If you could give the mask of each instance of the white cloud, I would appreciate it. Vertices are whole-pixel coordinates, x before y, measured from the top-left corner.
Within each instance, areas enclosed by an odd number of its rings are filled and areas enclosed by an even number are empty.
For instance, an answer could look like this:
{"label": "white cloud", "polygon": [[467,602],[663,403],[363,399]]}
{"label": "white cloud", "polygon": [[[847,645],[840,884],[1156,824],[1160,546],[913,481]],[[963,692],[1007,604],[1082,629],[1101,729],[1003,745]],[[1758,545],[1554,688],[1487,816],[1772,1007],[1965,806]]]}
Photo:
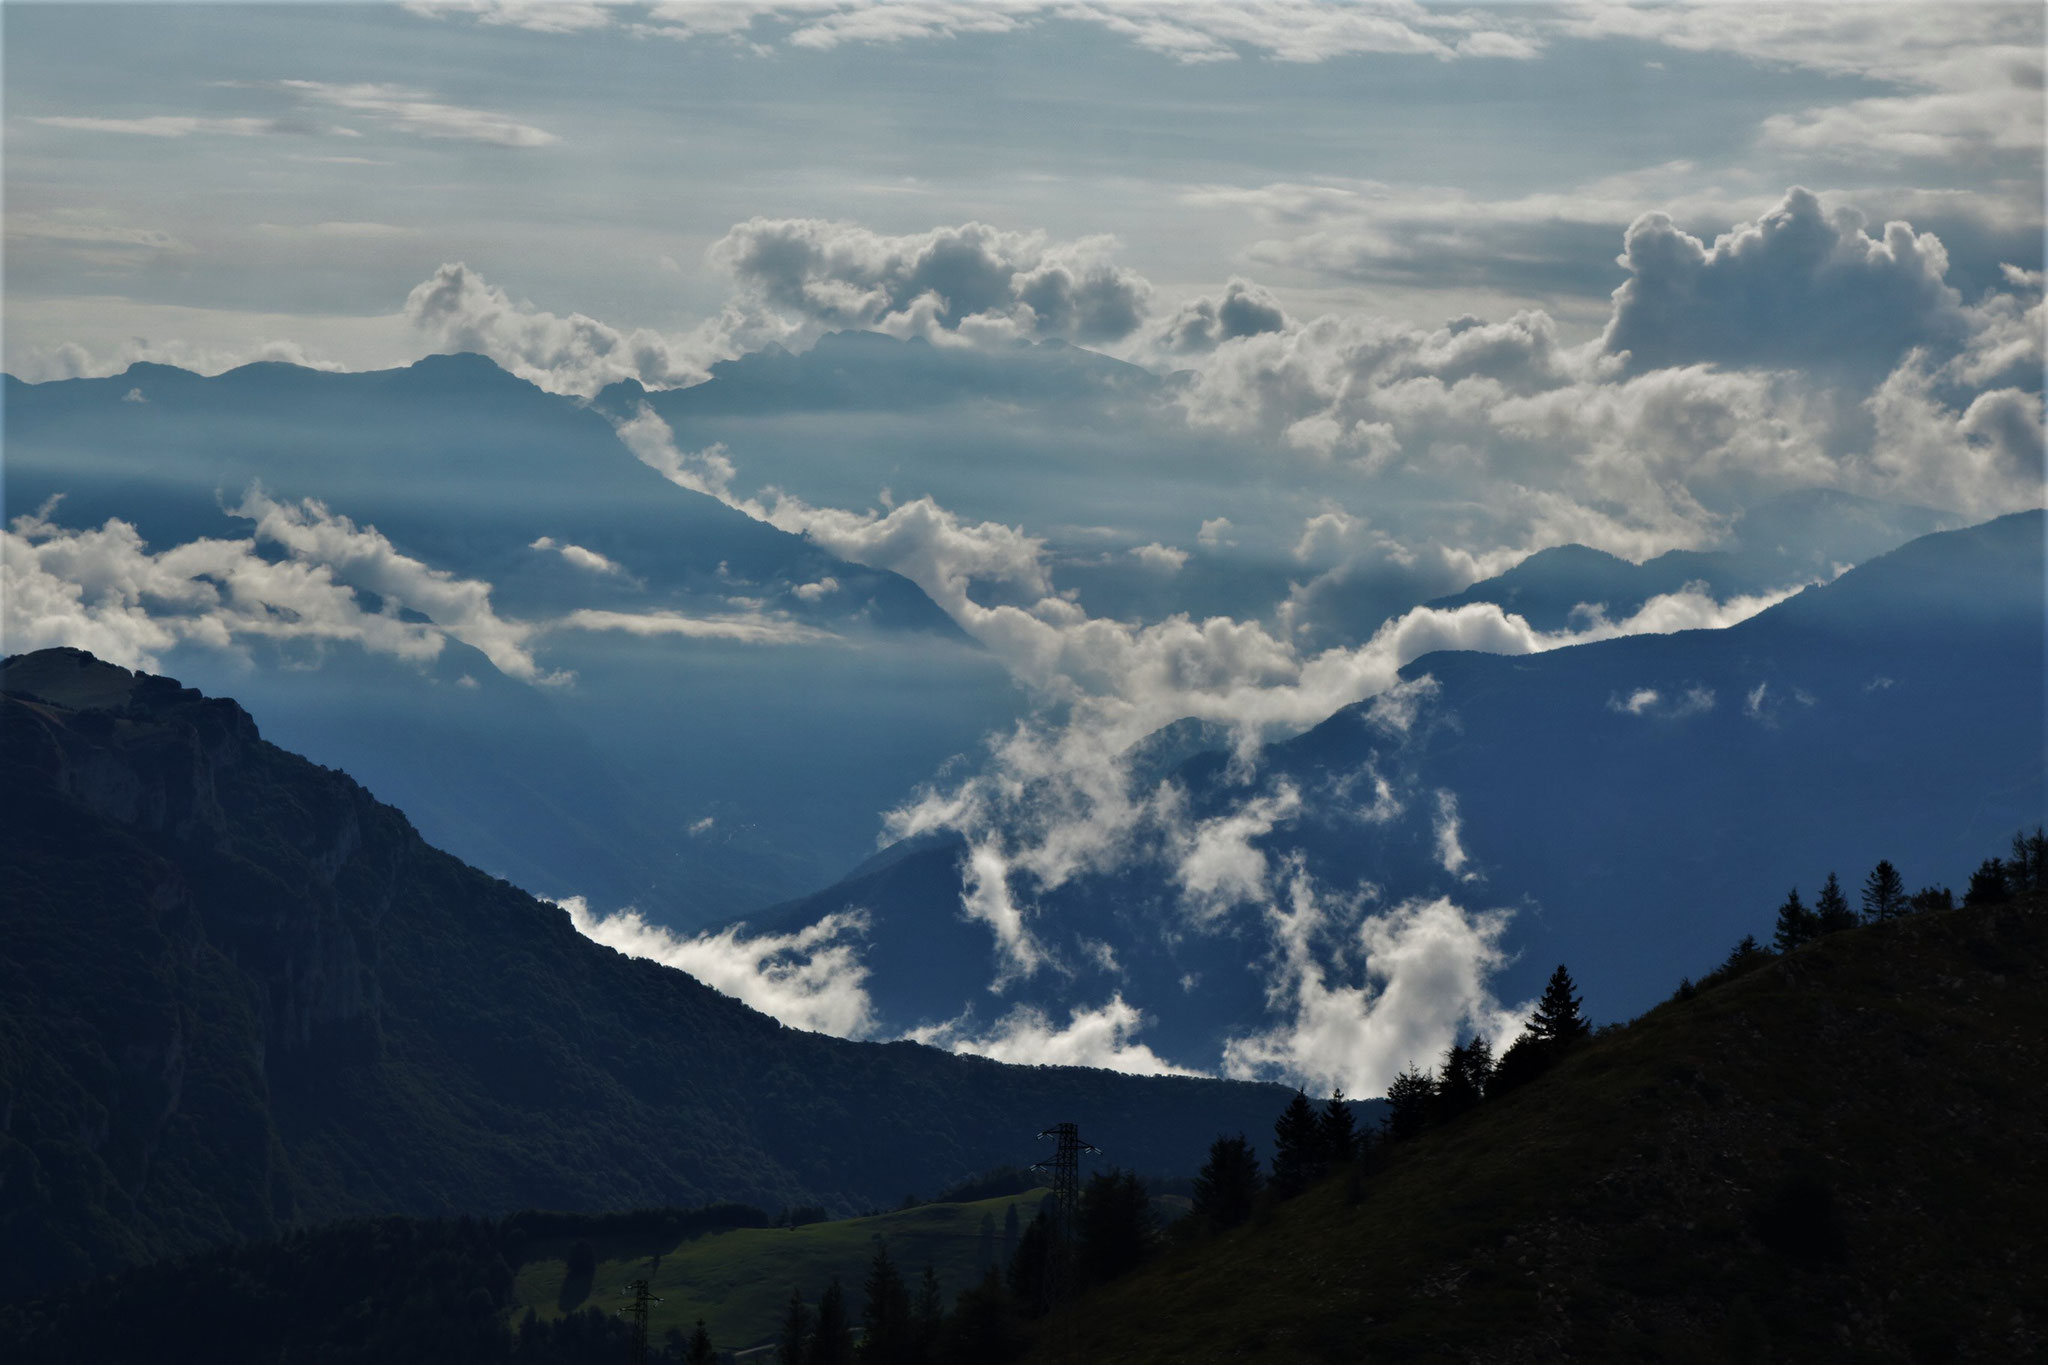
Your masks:
{"label": "white cloud", "polygon": [[590,397],[609,384],[633,378],[649,388],[677,387],[703,381],[712,362],[736,354],[749,343],[780,339],[787,334],[770,326],[765,333],[732,311],[686,335],[666,335],[642,328],[627,333],[583,314],[557,315],[511,297],[460,262],[442,264],[432,277],[411,289],[403,309],[407,322],[445,350],[481,353],[511,372],[553,392]]}
{"label": "white cloud", "polygon": [[1897,221],[1886,224],[1879,238],[1867,234],[1862,214],[1848,208],[1827,211],[1818,196],[1795,186],[1772,212],[1717,237],[1711,246],[1677,228],[1667,214],[1647,214],[1632,223],[1624,238],[1623,261],[1631,276],[1616,293],[1614,313],[1604,338],[1608,351],[1627,352],[1638,370],[1705,360],[1750,366],[1873,363],[1887,370],[1902,352],[1918,344],[1961,341],[1969,325],[1958,292],[1945,282],[1948,254],[1938,238]]}
{"label": "white cloud", "polygon": [[[480,649],[507,675],[539,683],[564,680],[541,670],[525,645],[532,627],[498,617],[489,604],[489,584],[459,578],[401,554],[379,531],[330,513],[319,502],[280,503],[253,488],[229,514],[255,522],[248,540],[199,539],[153,554],[131,524],[112,518],[95,530],[71,530],[54,522],[55,504],[15,519],[4,538],[4,638],[12,652],[69,644],[124,666],[153,669],[161,652],[187,641],[225,650],[251,639],[355,644],[370,651],[418,662],[434,659],[451,636]],[[381,604],[375,611],[365,608],[359,591],[375,592]],[[407,607],[430,619],[416,622],[400,615]],[[285,550],[282,560],[265,554],[260,544]]]}
{"label": "white cloud", "polygon": [[1029,1006],[1016,1007],[985,1032],[975,1033],[967,1015],[940,1025],[913,1030],[906,1036],[918,1042],[1014,1064],[1094,1067],[1141,1075],[1194,1075],[1200,1073],[1164,1060],[1136,1038],[1146,1020],[1142,1012],[1125,1002],[1120,992],[1097,1009],[1071,1009],[1067,1025],[1059,1028],[1043,1011]]}
{"label": "white cloud", "polygon": [[1177,573],[1184,567],[1190,556],[1186,551],[1157,542],[1153,542],[1130,549],[1129,554],[1144,567],[1155,572],[1169,575]]}
{"label": "white cloud", "polygon": [[1475,870],[1468,870],[1469,856],[1462,843],[1462,826],[1455,793],[1440,788],[1435,794],[1435,815],[1433,826],[1438,862],[1445,872],[1466,882],[1480,880],[1480,874]]}
{"label": "white cloud", "polygon": [[1202,547],[1212,549],[1233,545],[1234,541],[1228,539],[1229,533],[1233,528],[1229,518],[1221,516],[1205,520],[1199,525],[1197,540]]}
{"label": "white cloud", "polygon": [[974,222],[900,236],[884,236],[856,224],[815,219],[756,219],[737,225],[711,248],[710,256],[768,305],[827,328],[867,328],[902,337],[999,341],[1022,337],[1055,337],[1086,341],[1116,340],[1136,330],[1144,315],[1152,288],[1142,277],[1111,262],[1115,241],[1104,236],[1055,243],[1039,232],[1011,232]]}
{"label": "white cloud", "polygon": [[783,644],[812,643],[836,638],[832,633],[783,618],[756,613],[703,616],[670,611],[656,611],[637,613],[585,608],[572,611],[548,627],[557,630],[612,631],[644,637],[671,636],[699,639],[720,639],[752,644]]}
{"label": "white cloud", "polygon": [[36,124],[70,130],[159,138],[183,138],[198,134],[238,136],[257,136],[277,131],[277,122],[271,119],[244,117],[219,118],[159,115],[135,118],[111,118],[76,116],[45,116],[32,119]]}
{"label": "white cloud", "polygon": [[624,566],[600,553],[572,543],[557,542],[552,537],[542,536],[533,541],[529,548],[557,553],[564,561],[577,568],[590,572],[615,576],[624,574]]}
{"label": "white cloud", "polygon": [[793,595],[803,601],[815,603],[838,591],[841,586],[836,577],[826,576],[816,581],[799,585],[792,589]]}
{"label": "white cloud", "polygon": [[1099,28],[1176,63],[1195,65],[1238,60],[1245,55],[1288,63],[1316,63],[1365,54],[1409,55],[1447,61],[1463,58],[1518,60],[1537,56],[1543,45],[1535,26],[1500,11],[1486,16],[1433,11],[1402,0],[1358,0],[1340,5],[1308,0],[1270,0],[1257,6],[1211,0],[666,0],[648,5],[547,4],[544,0],[407,0],[406,9],[425,16],[468,16],[482,23],[516,26],[538,32],[571,33],[622,23],[636,35],[746,42],[763,51],[774,41],[822,51],[845,45],[947,40],[974,34],[1001,34],[1053,20]]}
{"label": "white cloud", "polygon": [[583,897],[569,896],[558,902],[580,934],[628,955],[651,960],[685,972],[717,990],[791,1026],[846,1038],[869,1037],[876,1023],[866,988],[867,969],[860,959],[861,942],[869,929],[866,911],[856,909],[832,914],[795,934],[744,937],[741,925],[687,939],[650,922],[630,907],[608,915],[592,913]]}
{"label": "white cloud", "polygon": [[462,140],[510,148],[530,149],[552,145],[560,140],[555,135],[504,114],[442,103],[425,92],[398,85],[377,83],[335,83],[291,79],[274,82],[274,86],[309,103],[362,114],[397,130],[428,138]]}
{"label": "white cloud", "polygon": [[[1268,987],[1269,1003],[1285,1017],[1270,1028],[1233,1037],[1225,1047],[1224,1070],[1242,1079],[1285,1079],[1324,1092],[1339,1086],[1354,1095],[1383,1095],[1388,1082],[1410,1061],[1427,1065],[1469,1032],[1483,1032],[1500,1048],[1514,1036],[1527,1006],[1503,1010],[1488,987],[1489,977],[1507,961],[1500,944],[1511,916],[1507,910],[1467,911],[1448,899],[1407,901],[1379,914],[1363,915],[1324,900],[1304,875],[1292,876],[1285,901],[1268,911],[1278,961]],[[1334,953],[1317,946],[1322,939],[1337,939],[1341,949]]]}
{"label": "white cloud", "polygon": [[1170,355],[1208,352],[1223,342],[1241,337],[1284,330],[1289,323],[1284,310],[1271,292],[1244,278],[1231,277],[1221,298],[1200,297],[1186,302],[1158,332],[1154,343]]}

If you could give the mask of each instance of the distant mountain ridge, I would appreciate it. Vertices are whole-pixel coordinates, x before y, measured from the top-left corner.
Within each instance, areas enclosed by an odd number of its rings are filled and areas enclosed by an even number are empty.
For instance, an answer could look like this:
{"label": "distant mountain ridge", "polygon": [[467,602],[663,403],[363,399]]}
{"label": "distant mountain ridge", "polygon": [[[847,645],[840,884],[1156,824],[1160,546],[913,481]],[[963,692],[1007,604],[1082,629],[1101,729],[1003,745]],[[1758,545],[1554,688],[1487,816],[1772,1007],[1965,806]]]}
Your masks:
{"label": "distant mountain ridge", "polygon": [[[235,651],[196,645],[157,652],[164,669],[246,699],[291,746],[357,773],[400,802],[437,842],[543,895],[583,894],[607,908],[629,903],[684,929],[814,888],[872,847],[877,812],[901,800],[937,766],[1014,717],[1020,700],[1008,678],[916,585],[896,573],[864,567],[671,481],[636,458],[599,411],[536,387],[477,354],[435,355],[395,370],[340,374],[265,362],[210,376],[144,363],[112,378],[5,384],[5,500],[19,515],[61,495],[52,519],[79,530],[116,517],[135,526],[154,554],[197,539],[247,537],[252,523],[223,514],[255,486],[286,505],[310,497],[434,570],[487,585],[497,615],[537,627],[527,641],[547,669],[576,674],[576,685],[546,691],[502,675],[481,655],[452,643],[430,669],[342,644],[242,640]],[[623,626],[664,612],[691,618],[758,616],[836,637],[753,642]],[[584,629],[561,624],[582,609],[614,614],[620,629]],[[836,764],[831,792],[804,776],[818,762]],[[566,545],[604,557],[580,567],[557,550]]]}
{"label": "distant mountain ridge", "polygon": [[[1880,858],[1892,860],[1912,885],[1962,882],[1982,849],[2048,809],[2048,568],[2042,512],[1923,537],[1726,629],[1628,637],[1525,656],[1439,652],[1402,670],[1419,689],[1409,730],[1386,729],[1369,702],[1346,708],[1300,736],[1264,748],[1249,787],[1221,749],[1197,744],[1163,772],[1187,790],[1189,819],[1220,818],[1284,783],[1302,796],[1301,812],[1251,843],[1275,867],[1292,858],[1335,895],[1370,885],[1377,906],[1442,895],[1469,909],[1511,909],[1495,990],[1505,1002],[1531,998],[1559,958],[1570,961],[1600,1018],[1644,1009],[1700,961],[1716,957],[1795,882],[1810,896],[1831,867],[1852,885]],[[1005,995],[1048,1010],[1093,1005],[1114,991],[1147,1015],[1143,1039],[1165,1058],[1211,1066],[1226,1038],[1269,1010],[1256,916],[1244,908],[1207,932],[1187,932],[1163,868],[1075,878],[1054,893],[1023,886],[1033,930],[1078,969],[1010,983]],[[962,916],[963,846],[937,841],[756,919],[785,932],[852,904],[870,912],[870,989],[880,1015],[899,1027],[950,1018],[983,992],[996,967],[987,928]],[[1081,939],[1109,943],[1116,970],[1094,970]],[[1387,780],[1397,809],[1370,810],[1373,775]],[[1469,862],[1445,867],[1447,817]]]}
{"label": "distant mountain ridge", "polygon": [[496,1214],[523,1207],[614,1208],[727,1199],[856,1210],[1036,1154],[1039,1128],[1070,1119],[1125,1164],[1164,1171],[1192,1170],[1215,1132],[1261,1127],[1287,1098],[1279,1087],[1060,1068],[1015,1068],[908,1044],[861,1044],[790,1030],[670,968],[626,957],[579,937],[565,914],[426,846],[403,817],[348,779],[269,745],[239,706],[63,649],[7,659],[0,733],[0,1087],[0,1299],[123,1265],[333,1218],[383,1212]]}

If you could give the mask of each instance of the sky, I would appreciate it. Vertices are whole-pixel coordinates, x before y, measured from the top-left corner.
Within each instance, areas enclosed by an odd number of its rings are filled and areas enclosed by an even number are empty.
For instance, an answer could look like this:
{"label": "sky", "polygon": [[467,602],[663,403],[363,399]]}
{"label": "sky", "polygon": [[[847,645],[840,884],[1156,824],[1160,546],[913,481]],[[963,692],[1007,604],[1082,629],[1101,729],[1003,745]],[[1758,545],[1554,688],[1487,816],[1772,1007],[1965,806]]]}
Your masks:
{"label": "sky", "polygon": [[[1041,710],[969,774],[876,819],[889,834],[950,827],[970,836],[977,872],[964,912],[989,924],[1004,972],[1030,972],[1028,910],[1011,896],[1020,869],[1043,887],[1103,861],[1164,808],[1101,766],[1157,726],[1192,715],[1265,739],[1391,688],[1397,667],[1433,647],[1536,651],[1623,632],[1732,624],[1798,585],[1733,600],[1678,594],[1632,619],[1546,634],[1501,611],[1399,614],[1552,545],[1579,542],[1632,559],[1728,544],[1746,511],[1787,492],[1820,487],[1935,509],[1958,524],[2042,504],[2043,18],[2039,5],[1210,3],[517,3],[421,0],[408,4],[8,4],[5,8],[5,369],[28,381],[114,374],[143,359],[214,373],[257,358],[362,370],[465,349],[578,401],[629,378],[655,395],[617,428],[631,453],[672,479],[851,560],[908,575],[1027,690]],[[740,356],[873,330],[999,371],[1022,364],[1019,342],[1063,342],[1138,367],[1150,387],[1078,388],[1063,426],[1039,409],[877,421],[756,413],[710,447],[680,443],[660,404]],[[1504,912],[1429,902],[1358,923],[1385,961],[1449,962],[1432,1029],[1498,1016],[1481,970],[1498,959]],[[1006,1033],[934,1037],[999,1056],[1166,1066],[1135,1041],[1140,1013],[1119,995],[1059,1017],[1019,1013]],[[1288,817],[1252,802],[1229,828],[1184,831],[1183,885]],[[857,1032],[866,1007],[846,956],[817,957],[814,1026]],[[1232,892],[1283,930],[1317,911],[1314,894],[1262,864]],[[10,532],[16,574],[51,576],[75,532],[38,520]],[[1052,782],[1056,815],[1011,809],[1006,793]],[[1240,1051],[1248,1075],[1292,1045],[1270,1039]]]}

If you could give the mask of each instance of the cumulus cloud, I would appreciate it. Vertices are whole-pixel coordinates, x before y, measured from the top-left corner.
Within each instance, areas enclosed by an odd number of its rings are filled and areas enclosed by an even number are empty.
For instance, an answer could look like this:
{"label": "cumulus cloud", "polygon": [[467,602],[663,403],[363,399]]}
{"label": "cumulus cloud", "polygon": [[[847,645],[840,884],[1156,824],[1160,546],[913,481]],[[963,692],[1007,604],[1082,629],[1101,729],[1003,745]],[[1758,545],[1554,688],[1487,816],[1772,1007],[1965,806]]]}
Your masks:
{"label": "cumulus cloud", "polygon": [[2040,505],[2046,500],[2042,394],[2004,387],[1975,395],[1960,414],[1939,398],[1934,367],[1924,352],[1915,351],[1872,393],[1865,405],[1875,427],[1869,453],[1855,463],[1866,485],[1906,498],[1948,507],[1978,518]]}
{"label": "cumulus cloud", "polygon": [[1184,304],[1160,331],[1156,344],[1171,354],[1208,352],[1223,342],[1241,337],[1284,330],[1289,320],[1277,299],[1268,291],[1250,281],[1233,276],[1220,298],[1199,297]]}
{"label": "cumulus cloud", "polygon": [[1088,342],[1115,340],[1133,333],[1145,314],[1152,288],[1141,276],[1110,261],[1115,240],[1101,236],[1055,243],[1039,232],[1011,232],[974,222],[901,236],[886,236],[852,223],[821,220],[756,218],[736,226],[711,248],[711,257],[772,307],[827,327],[873,329],[894,335],[991,341],[1015,338],[1062,338]]}
{"label": "cumulus cloud", "polygon": [[1193,1075],[1202,1073],[1166,1061],[1136,1039],[1146,1020],[1141,1011],[1125,1002],[1120,992],[1097,1009],[1073,1008],[1064,1027],[1057,1026],[1045,1012],[1030,1006],[1018,1006],[985,1031],[974,1032],[970,1016],[910,1031],[906,1036],[915,1041],[1014,1064],[1087,1066],[1141,1075]]}
{"label": "cumulus cloud", "polygon": [[1710,246],[1678,228],[1666,214],[1652,213],[1637,219],[1626,232],[1622,259],[1631,277],[1618,290],[1604,345],[1640,370],[1707,360],[1741,366],[1803,365],[1860,362],[1887,370],[1904,351],[1921,344],[1960,342],[1968,328],[1960,296],[1946,281],[1948,254],[1938,239],[1903,222],[1886,223],[1879,238],[1868,235],[1862,215],[1845,207],[1829,212],[1812,192],[1794,187],[1775,210],[1716,238]]}
{"label": "cumulus cloud", "polygon": [[1269,1028],[1233,1037],[1225,1047],[1224,1070],[1239,1079],[1284,1079],[1324,1092],[1340,1086],[1351,1094],[1380,1094],[1406,1063],[1429,1062],[1472,1031],[1486,1034],[1498,1048],[1511,1041],[1528,1006],[1502,1009],[1487,981],[1507,960],[1500,943],[1511,917],[1507,910],[1467,911],[1448,899],[1413,900],[1371,915],[1329,900],[1303,875],[1291,877],[1286,898],[1269,911],[1277,960],[1268,990],[1269,1003],[1283,1018]]}
{"label": "cumulus cloud", "polygon": [[1129,553],[1142,566],[1155,572],[1171,575],[1180,571],[1190,557],[1188,552],[1159,542],[1153,542],[1132,548]]}
{"label": "cumulus cloud", "polygon": [[631,956],[648,959],[685,972],[713,988],[795,1028],[847,1038],[869,1037],[875,1025],[860,950],[870,925],[866,911],[857,909],[834,913],[793,934],[744,936],[740,926],[693,937],[683,937],[648,921],[631,906],[608,915],[592,912],[583,896],[569,896],[558,902],[581,935]]}
{"label": "cumulus cloud", "polygon": [[[131,524],[112,518],[96,529],[76,530],[56,524],[54,504],[15,519],[4,536],[4,632],[7,648],[16,651],[71,644],[128,667],[155,669],[161,652],[188,641],[226,650],[250,639],[355,644],[367,650],[421,663],[436,658],[450,636],[481,650],[505,674],[537,683],[564,680],[539,668],[527,644],[533,628],[494,613],[488,583],[460,578],[400,553],[382,533],[330,512],[318,501],[280,502],[253,488],[229,514],[255,523],[249,539],[200,539],[153,553]],[[265,545],[283,550],[283,558],[264,552]]]}
{"label": "cumulus cloud", "polygon": [[479,352],[513,373],[549,391],[590,398],[607,385],[631,378],[650,388],[678,387],[703,381],[713,361],[734,355],[749,345],[780,339],[788,333],[760,320],[729,312],[686,335],[669,335],[642,328],[626,332],[580,313],[560,315],[517,301],[462,263],[447,263],[409,292],[402,312],[406,321],[444,350]]}

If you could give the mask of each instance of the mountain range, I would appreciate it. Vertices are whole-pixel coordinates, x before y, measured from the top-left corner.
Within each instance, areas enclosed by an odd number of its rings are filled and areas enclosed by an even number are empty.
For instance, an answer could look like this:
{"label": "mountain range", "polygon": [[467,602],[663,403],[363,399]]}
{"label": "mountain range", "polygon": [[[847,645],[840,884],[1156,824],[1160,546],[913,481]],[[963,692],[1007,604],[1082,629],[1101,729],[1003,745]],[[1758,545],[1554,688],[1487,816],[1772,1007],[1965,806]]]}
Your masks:
{"label": "mountain range", "polygon": [[[1350,901],[1349,918],[1330,914],[1328,988],[1366,979],[1352,933],[1405,903],[1444,897],[1471,911],[1509,911],[1493,988],[1503,1002],[1531,998],[1560,958],[1569,962],[1601,1017],[1635,1014],[1758,924],[1796,884],[1810,901],[1831,870],[1855,893],[1867,871],[1885,858],[1914,886],[1963,883],[1980,852],[2048,809],[2044,724],[2044,515],[2026,513],[1915,540],[1724,629],[1636,635],[1522,655],[1436,652],[1408,664],[1396,693],[1345,708],[1304,734],[1265,746],[1248,760],[1197,727],[1178,727],[1130,764],[1139,793],[1162,781],[1181,790],[1184,827],[1216,829],[1247,810],[1287,808],[1245,838],[1261,869],[1298,868],[1331,904]],[[1118,995],[1147,1014],[1144,1040],[1170,1060],[1210,1067],[1250,1019],[1285,1020],[1294,1000],[1271,998],[1280,953],[1265,937],[1274,907],[1253,903],[1205,921],[1190,916],[1173,856],[1140,853],[1115,870],[1044,889],[1022,881],[1032,931],[1071,969],[1008,982],[1005,996],[1054,1013]],[[881,1016],[899,1028],[951,1018],[1000,970],[986,926],[961,915],[968,874],[965,844],[937,836],[874,858],[844,882],[749,921],[784,933],[853,905],[870,914],[869,989]],[[1553,551],[1485,587],[1541,618],[1568,599],[1612,601],[1615,586],[1649,595],[1654,587],[1588,551]],[[1114,963],[1096,967],[1092,941],[1108,942]],[[1579,597],[1590,580],[1608,585],[1599,598]]]}

